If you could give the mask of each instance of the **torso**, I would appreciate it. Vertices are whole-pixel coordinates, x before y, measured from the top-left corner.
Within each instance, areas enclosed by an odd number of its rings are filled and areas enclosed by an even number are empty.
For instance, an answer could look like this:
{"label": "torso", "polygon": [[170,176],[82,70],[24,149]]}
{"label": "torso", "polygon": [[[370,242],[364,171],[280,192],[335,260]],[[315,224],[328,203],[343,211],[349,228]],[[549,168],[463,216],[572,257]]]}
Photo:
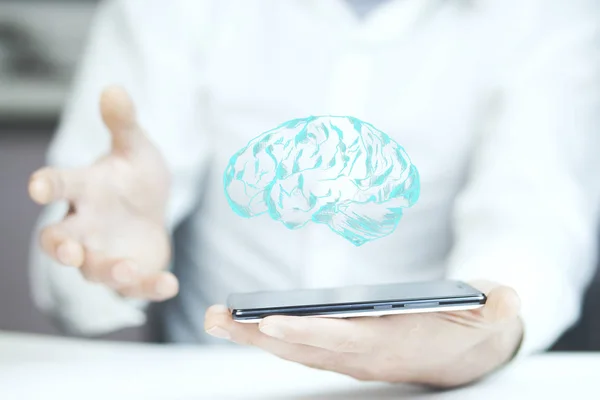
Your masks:
{"label": "torso", "polygon": [[[240,3],[218,30],[208,58],[206,82],[207,112],[213,158],[203,188],[203,200],[191,223],[191,232],[187,239],[188,257],[179,259],[185,265],[180,308],[188,309],[185,315],[198,315],[198,321],[189,322],[200,332],[202,324],[202,308],[213,303],[224,303],[229,292],[361,284],[440,278],[444,276],[444,261],[452,245],[452,212],[454,200],[463,186],[472,144],[476,139],[481,105],[486,96],[482,62],[475,44],[469,38],[473,29],[468,18],[459,18],[452,9],[425,9],[417,25],[409,25],[386,41],[377,38],[377,32],[393,24],[392,17],[399,5],[390,1],[388,13],[374,13],[362,22],[327,6],[318,7],[316,14],[300,2],[272,2],[247,7]],[[290,119],[327,114],[352,115],[372,124],[389,135],[405,148],[421,175],[421,198],[414,207],[406,210],[403,219],[393,234],[358,247],[330,231],[327,226],[310,224],[300,230],[289,230],[266,215],[248,219],[241,218],[228,207],[223,188],[223,173],[230,157],[253,137]],[[180,331],[175,340],[193,340]]]}

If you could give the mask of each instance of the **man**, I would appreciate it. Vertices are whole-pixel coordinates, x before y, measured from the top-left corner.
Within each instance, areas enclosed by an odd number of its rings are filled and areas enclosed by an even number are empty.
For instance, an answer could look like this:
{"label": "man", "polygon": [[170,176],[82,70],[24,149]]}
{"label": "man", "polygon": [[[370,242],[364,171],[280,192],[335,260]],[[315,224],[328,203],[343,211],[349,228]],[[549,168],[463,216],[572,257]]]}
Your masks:
{"label": "man", "polygon": [[[49,153],[49,166],[33,174],[29,188],[32,199],[47,206],[40,220],[42,251],[33,251],[32,276],[37,304],[73,333],[92,334],[143,324],[147,302],[173,298],[164,317],[170,341],[208,343],[204,330],[218,339],[256,346],[282,358],[364,379],[451,387],[475,381],[516,357],[544,350],[578,317],[582,294],[593,272],[600,183],[597,158],[599,117],[598,8],[592,1],[466,1],[404,0],[367,3],[350,1],[203,1],[114,0],[101,5],[74,90]],[[222,175],[230,156],[256,135],[292,118],[326,114],[350,115],[372,123],[403,145],[420,171],[422,188],[419,204],[408,210],[395,233],[358,248],[321,226],[313,224],[294,232],[267,218],[241,219],[229,208],[223,192]],[[234,323],[223,303],[230,292],[440,279],[465,279],[488,293],[488,304],[480,311],[337,320],[270,317],[257,326]],[[171,266],[170,235],[185,219],[190,227]]]}

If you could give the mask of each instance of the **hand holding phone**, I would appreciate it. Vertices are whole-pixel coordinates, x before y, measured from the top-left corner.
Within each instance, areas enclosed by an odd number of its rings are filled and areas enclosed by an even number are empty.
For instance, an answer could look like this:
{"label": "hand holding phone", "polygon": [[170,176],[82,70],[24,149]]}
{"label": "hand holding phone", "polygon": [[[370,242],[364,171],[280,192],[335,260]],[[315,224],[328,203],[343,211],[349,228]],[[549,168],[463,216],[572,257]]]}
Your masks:
{"label": "hand holding phone", "polygon": [[[208,309],[205,319],[205,329],[210,335],[244,345],[254,346],[284,359],[311,367],[348,375],[357,379],[432,385],[440,387],[456,386],[478,379],[508,361],[518,349],[523,333],[523,328],[519,315],[519,298],[513,289],[490,282],[481,282],[468,284],[447,282],[434,284],[430,282],[397,287],[384,285],[384,291],[374,291],[373,287],[348,288],[334,289],[301,291],[293,296],[279,292],[267,292],[268,296],[244,295],[231,295],[229,306],[216,305]],[[382,302],[426,305],[433,297],[439,302],[438,306],[415,308],[424,311],[433,309],[447,312],[410,312],[405,315],[390,315],[380,318],[337,318],[352,315],[334,310],[331,314],[316,318],[282,314],[282,307],[294,307],[293,313],[299,312],[298,306],[313,308],[317,306],[336,307],[342,305],[355,307],[374,306],[373,301]],[[242,313],[241,317],[251,316],[252,323],[240,323],[231,315],[234,310],[251,311],[254,315]],[[466,296],[472,304],[446,305],[441,303],[447,301],[457,301]],[[476,307],[478,301],[480,306],[471,310],[453,311],[443,307]],[[378,315],[379,311],[372,309],[368,315]],[[433,288],[433,292],[425,292],[424,288]],[[331,296],[314,298],[316,294]]]}

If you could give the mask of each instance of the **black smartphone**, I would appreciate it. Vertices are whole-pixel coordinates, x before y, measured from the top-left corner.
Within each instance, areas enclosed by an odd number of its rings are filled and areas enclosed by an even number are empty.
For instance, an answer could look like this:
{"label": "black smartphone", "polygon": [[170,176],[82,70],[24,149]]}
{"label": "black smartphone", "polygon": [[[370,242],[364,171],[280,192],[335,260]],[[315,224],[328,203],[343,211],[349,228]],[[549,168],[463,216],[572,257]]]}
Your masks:
{"label": "black smartphone", "polygon": [[466,310],[482,307],[487,300],[484,293],[463,282],[450,280],[435,281],[398,283],[377,285],[364,285],[330,288],[254,292],[230,294],[227,304],[235,321],[242,322],[258,322],[265,317],[273,315],[308,316],[335,317],[344,318],[364,316],[378,316],[394,314]]}

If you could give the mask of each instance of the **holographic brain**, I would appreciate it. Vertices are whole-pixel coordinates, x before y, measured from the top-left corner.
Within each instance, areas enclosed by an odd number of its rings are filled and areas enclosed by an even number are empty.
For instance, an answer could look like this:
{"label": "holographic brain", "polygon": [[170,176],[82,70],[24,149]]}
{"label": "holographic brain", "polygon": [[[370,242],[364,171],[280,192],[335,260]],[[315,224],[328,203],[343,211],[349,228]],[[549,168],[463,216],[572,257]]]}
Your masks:
{"label": "holographic brain", "polygon": [[249,218],[268,213],[274,219],[290,229],[298,229],[310,222],[327,225],[333,231],[357,246],[390,234],[396,229],[405,209],[417,203],[420,191],[420,181],[418,172],[403,148],[387,135],[370,124],[352,117],[332,116],[312,116],[286,122],[275,128],[261,134],[232,156],[224,174],[224,184],[226,197],[233,211],[242,217]]}

